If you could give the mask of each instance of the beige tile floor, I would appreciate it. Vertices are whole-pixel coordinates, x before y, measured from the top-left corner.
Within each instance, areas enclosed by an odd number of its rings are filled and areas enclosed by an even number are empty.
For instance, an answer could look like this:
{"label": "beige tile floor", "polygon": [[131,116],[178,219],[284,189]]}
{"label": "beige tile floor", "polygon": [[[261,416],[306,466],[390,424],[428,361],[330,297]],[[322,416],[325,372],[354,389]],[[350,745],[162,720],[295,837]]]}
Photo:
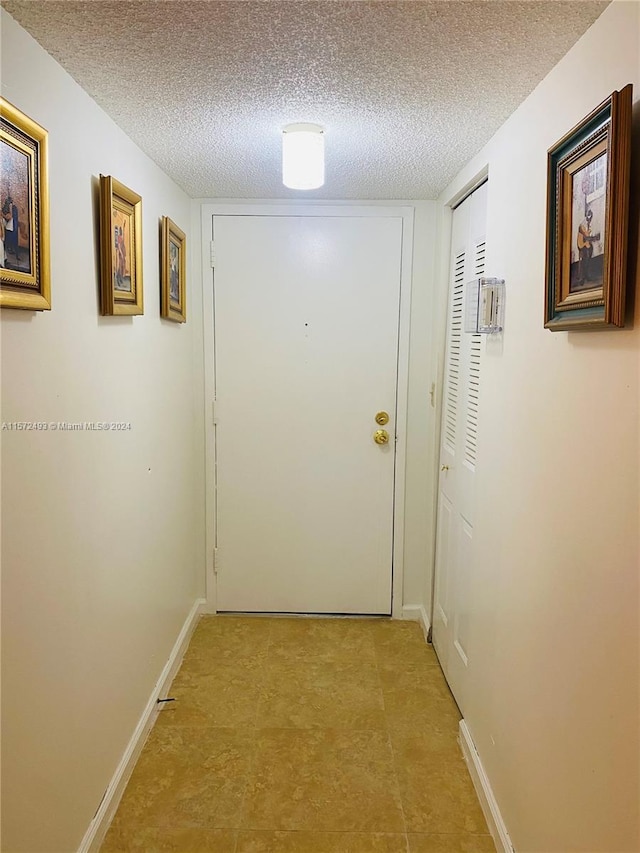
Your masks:
{"label": "beige tile floor", "polygon": [[102,852],[157,851],[235,853],[489,853],[495,850],[457,742],[459,714],[434,655],[416,623],[369,619],[310,619],[221,616],[202,618],[169,694],[177,699],[162,711],[138,762],[103,845]]}

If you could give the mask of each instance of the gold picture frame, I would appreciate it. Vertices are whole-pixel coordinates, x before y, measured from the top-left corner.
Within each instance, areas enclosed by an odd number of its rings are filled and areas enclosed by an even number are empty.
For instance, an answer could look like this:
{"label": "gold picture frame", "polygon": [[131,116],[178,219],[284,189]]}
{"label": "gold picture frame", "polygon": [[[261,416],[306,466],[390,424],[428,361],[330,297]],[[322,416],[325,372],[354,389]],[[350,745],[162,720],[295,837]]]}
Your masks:
{"label": "gold picture frame", "polygon": [[632,84],[611,95],[548,151],[546,272],[545,297],[545,327],[551,331],[611,329],[624,326],[626,281],[631,137]]}
{"label": "gold picture frame", "polygon": [[161,240],[161,316],[166,319],[182,323],[186,322],[186,235],[168,216],[162,217]]}
{"label": "gold picture frame", "polygon": [[48,131],[0,96],[0,307],[41,311],[51,309],[50,284],[50,250],[48,172]]}
{"label": "gold picture frame", "polygon": [[111,176],[100,175],[100,253],[101,315],[143,315],[142,240],[142,199],[139,195]]}

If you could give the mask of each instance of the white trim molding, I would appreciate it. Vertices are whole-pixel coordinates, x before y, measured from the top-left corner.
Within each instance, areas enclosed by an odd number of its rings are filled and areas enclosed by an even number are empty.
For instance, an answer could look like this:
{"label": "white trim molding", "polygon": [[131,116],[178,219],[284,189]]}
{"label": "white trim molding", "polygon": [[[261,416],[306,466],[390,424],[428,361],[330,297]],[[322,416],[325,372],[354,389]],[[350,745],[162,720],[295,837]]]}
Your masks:
{"label": "white trim molding", "polygon": [[492,837],[499,853],[516,853],[513,846],[492,789],[491,785],[472,738],[467,724],[463,718],[459,725],[460,734],[459,739],[463,754]]}
{"label": "white trim molding", "polygon": [[167,661],[161,673],[121,759],[108,786],[98,809],[81,842],[78,853],[97,853],[103,841],[143,747],[159,713],[157,700],[168,690],[179,668],[200,615],[205,609],[206,599],[198,598],[194,603],[184,623]]}
{"label": "white trim molding", "polygon": [[425,607],[422,605],[407,605],[402,607],[402,619],[408,621],[416,621],[420,623],[424,634],[425,642],[428,642],[428,636],[431,625]]}

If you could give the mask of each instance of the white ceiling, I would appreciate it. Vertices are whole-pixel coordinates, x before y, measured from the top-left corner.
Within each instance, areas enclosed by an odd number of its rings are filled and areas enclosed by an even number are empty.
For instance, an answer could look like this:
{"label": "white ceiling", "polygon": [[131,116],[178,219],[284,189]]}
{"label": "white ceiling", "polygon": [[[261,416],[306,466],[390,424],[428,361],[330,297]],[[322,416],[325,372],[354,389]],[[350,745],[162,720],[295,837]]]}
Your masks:
{"label": "white ceiling", "polygon": [[[609,3],[589,0],[497,0],[405,2],[262,0],[258,2],[199,0],[88,0],[3,0],[3,6],[93,97],[129,135],[192,197],[271,198],[304,196],[339,199],[431,199],[438,193],[587,29]],[[327,180],[324,188],[303,194],[283,188],[280,179],[280,127],[292,121],[315,121],[325,127]]]}

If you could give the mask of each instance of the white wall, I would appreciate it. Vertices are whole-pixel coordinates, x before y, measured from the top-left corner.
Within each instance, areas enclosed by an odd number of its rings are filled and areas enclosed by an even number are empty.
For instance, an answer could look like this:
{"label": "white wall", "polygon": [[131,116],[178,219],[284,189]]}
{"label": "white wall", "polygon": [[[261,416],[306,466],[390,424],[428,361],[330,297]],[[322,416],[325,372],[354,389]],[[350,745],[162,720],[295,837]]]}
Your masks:
{"label": "white wall", "polygon": [[[2,15],[2,95],[49,130],[50,156],[52,311],[40,313],[11,310],[2,311],[2,421],[126,421],[133,426],[128,432],[2,432],[2,501],[3,849],[10,851],[71,851],[78,847],[196,596],[200,596],[203,558],[202,441],[194,427],[194,413],[201,415],[201,387],[194,378],[201,355],[200,305],[189,287],[187,324],[180,325],[159,319],[159,220],[165,213],[189,233],[191,204],[185,194],[143,154],[68,75],[3,10]],[[97,281],[97,181],[100,173],[113,175],[143,196],[145,315],[137,318],[100,318]]]}
{"label": "white wall", "polygon": [[546,166],[546,150],[613,90],[634,83],[635,216],[640,198],[640,4],[615,1],[440,197],[444,205],[489,164],[488,275],[502,275],[508,282],[504,342],[488,340],[484,352],[480,425],[472,625],[469,651],[471,695],[467,720],[517,853],[619,852],[640,850],[638,807],[639,721],[639,543],[638,539],[640,306],[636,304],[635,321],[625,331],[552,333],[543,328]]}
{"label": "white wall", "polygon": [[[414,210],[414,224],[411,293],[406,295],[411,299],[410,322],[407,430],[405,498],[404,560],[402,602],[406,614],[416,618],[420,606],[429,612],[431,588],[427,570],[432,558],[434,530],[434,495],[428,483],[433,483],[437,426],[436,412],[430,401],[429,388],[434,348],[432,337],[436,233],[436,203],[431,201],[328,201],[314,202],[326,205],[409,207]],[[198,199],[193,201],[192,215],[193,243],[195,248],[198,237],[194,231],[201,225],[202,207],[214,204],[251,205],[264,203],[281,206],[300,206],[305,201],[266,200]],[[207,512],[208,605],[215,610],[215,579],[211,559],[214,537],[214,512]],[[213,311],[210,271],[206,269],[204,277],[203,308],[204,320],[211,336]],[[213,396],[213,350],[208,348],[204,361],[208,368],[205,386],[205,411],[210,413]],[[213,506],[213,471],[209,470],[208,503]],[[208,416],[205,420],[209,443],[213,447],[213,429]],[[201,245],[193,253],[201,253]]]}

